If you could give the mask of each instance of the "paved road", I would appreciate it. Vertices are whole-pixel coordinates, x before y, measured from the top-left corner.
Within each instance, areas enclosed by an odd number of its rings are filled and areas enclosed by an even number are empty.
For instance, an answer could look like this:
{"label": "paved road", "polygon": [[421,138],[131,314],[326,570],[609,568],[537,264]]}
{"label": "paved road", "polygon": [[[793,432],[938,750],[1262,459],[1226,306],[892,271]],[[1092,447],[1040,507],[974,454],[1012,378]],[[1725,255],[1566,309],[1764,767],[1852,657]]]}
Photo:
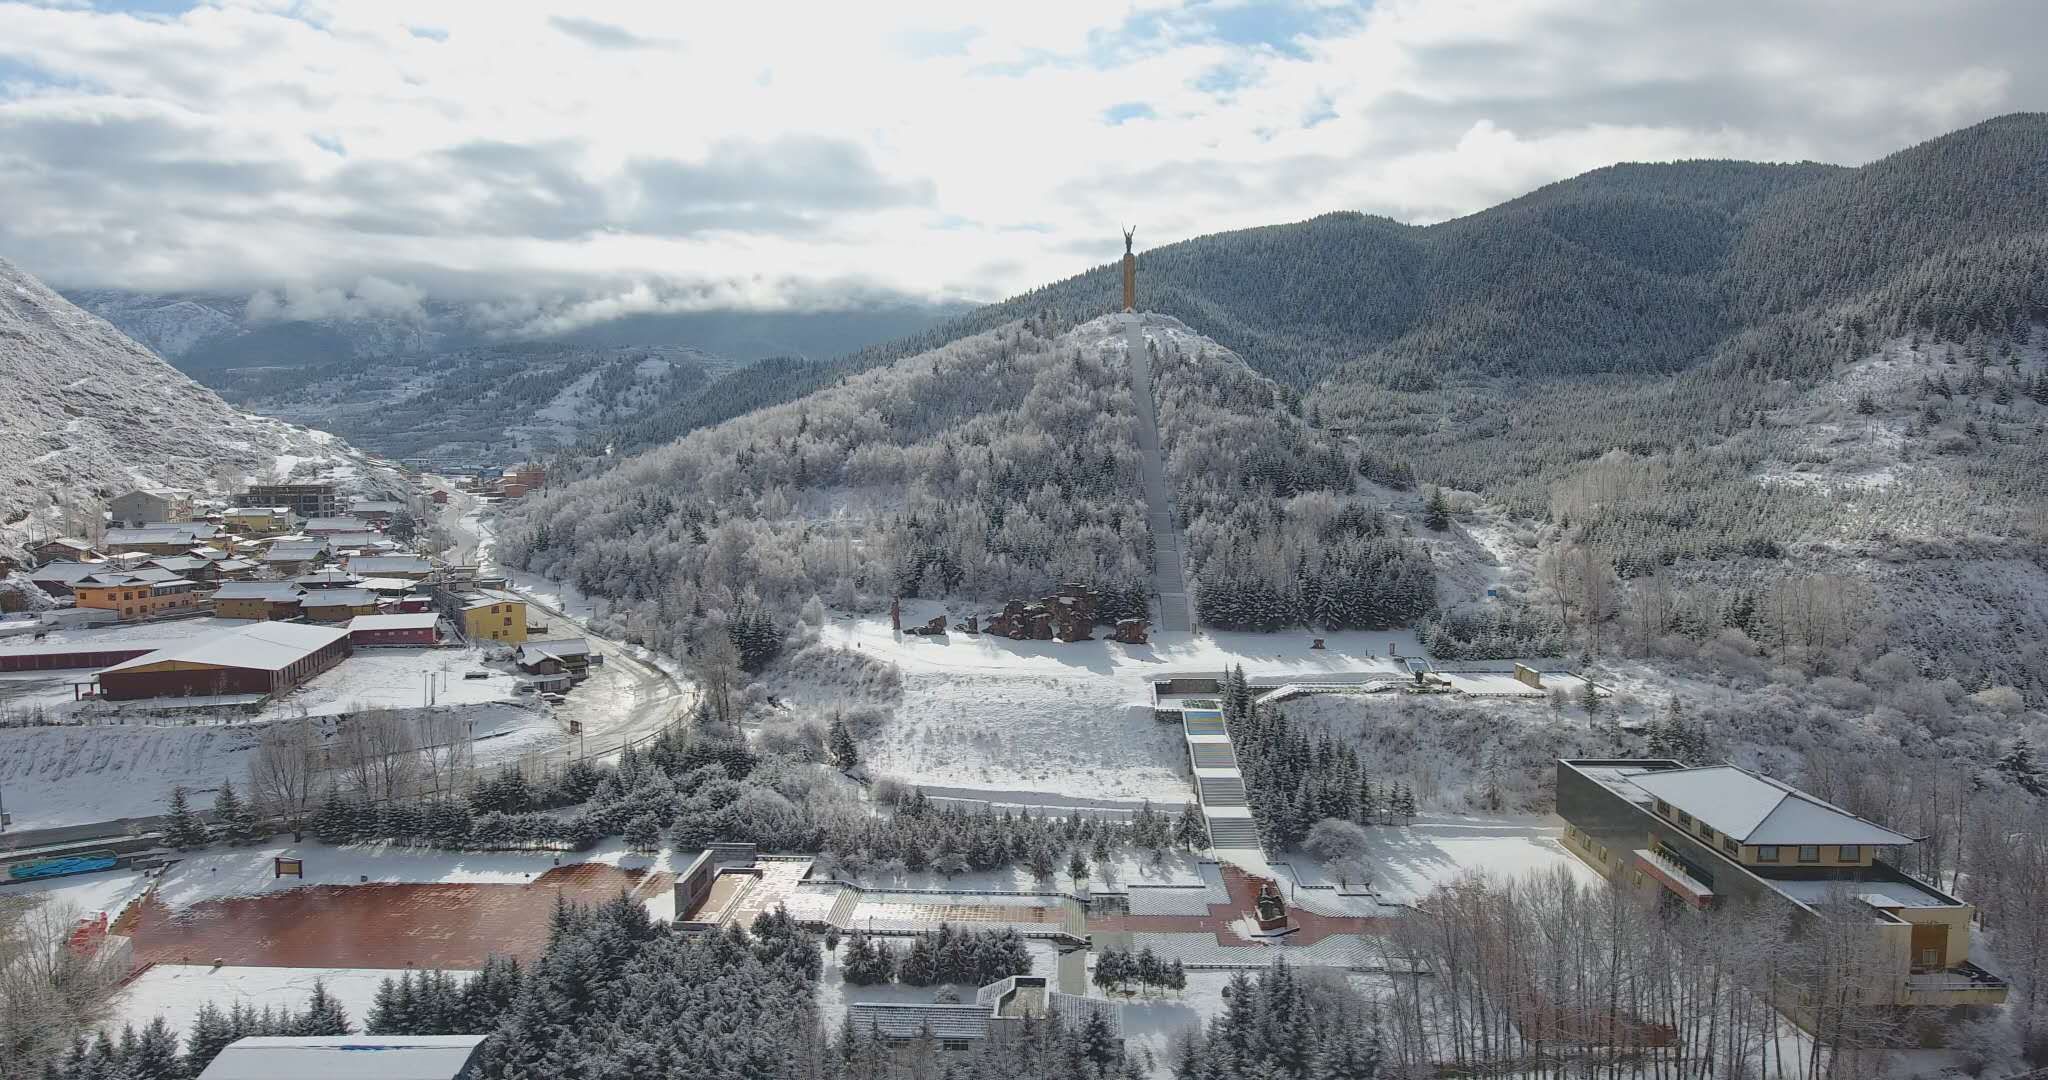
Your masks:
{"label": "paved road", "polygon": [[[535,761],[583,755],[598,757],[614,755],[622,746],[649,738],[663,727],[686,717],[695,702],[695,687],[642,657],[639,649],[591,631],[581,618],[537,599],[531,591],[514,586],[530,606],[547,614],[551,621],[549,636],[560,637],[572,633],[585,637],[604,658],[605,671],[569,693],[567,703],[556,710],[563,719],[582,722],[582,742],[569,748],[528,756]],[[474,545],[479,570],[487,574],[507,572],[494,558],[495,536],[471,495],[451,493],[452,514],[464,535],[455,538],[457,547]]]}

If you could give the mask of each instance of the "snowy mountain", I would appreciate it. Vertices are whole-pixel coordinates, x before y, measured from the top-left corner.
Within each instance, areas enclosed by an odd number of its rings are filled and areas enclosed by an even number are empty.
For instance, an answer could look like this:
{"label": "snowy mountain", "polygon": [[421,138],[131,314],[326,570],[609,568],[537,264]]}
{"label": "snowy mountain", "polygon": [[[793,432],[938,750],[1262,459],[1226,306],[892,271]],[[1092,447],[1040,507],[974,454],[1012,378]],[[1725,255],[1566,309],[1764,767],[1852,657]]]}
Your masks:
{"label": "snowy mountain", "polygon": [[90,519],[104,499],[138,483],[154,483],[224,494],[253,477],[329,475],[371,491],[386,483],[363,455],[333,435],[237,411],[98,317],[87,313],[12,264],[0,258],[0,382],[9,388],[0,398],[0,556],[39,538],[62,534]]}
{"label": "snowy mountain", "polygon": [[540,455],[558,448],[609,442],[604,433],[634,424],[648,415],[679,409],[714,382],[746,365],[678,346],[611,347],[549,343],[514,343],[429,354],[343,360],[316,367],[258,367],[211,372],[208,381],[225,397],[254,411],[335,431],[357,445],[391,457],[426,457],[455,462],[495,463]]}

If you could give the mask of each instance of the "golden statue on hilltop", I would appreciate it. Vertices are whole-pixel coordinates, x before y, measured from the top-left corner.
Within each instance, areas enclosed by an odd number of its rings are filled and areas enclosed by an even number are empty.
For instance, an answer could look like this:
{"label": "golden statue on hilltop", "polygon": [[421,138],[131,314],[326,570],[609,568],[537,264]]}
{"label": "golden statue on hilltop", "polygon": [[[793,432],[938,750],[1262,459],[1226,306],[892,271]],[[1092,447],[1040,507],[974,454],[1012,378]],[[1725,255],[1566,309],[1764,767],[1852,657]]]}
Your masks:
{"label": "golden statue on hilltop", "polygon": [[1135,227],[1128,227],[1122,230],[1126,249],[1122,264],[1122,311],[1129,313],[1135,311],[1135,258],[1132,248]]}

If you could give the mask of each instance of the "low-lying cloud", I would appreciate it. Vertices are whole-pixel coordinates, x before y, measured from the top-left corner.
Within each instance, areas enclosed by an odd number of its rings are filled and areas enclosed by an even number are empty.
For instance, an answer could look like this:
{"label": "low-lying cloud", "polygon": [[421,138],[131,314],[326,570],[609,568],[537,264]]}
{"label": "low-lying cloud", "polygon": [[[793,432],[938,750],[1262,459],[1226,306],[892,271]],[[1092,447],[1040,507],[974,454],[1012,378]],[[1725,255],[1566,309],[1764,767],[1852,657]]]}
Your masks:
{"label": "low-lying cloud", "polygon": [[1615,161],[1729,156],[1857,164],[1995,113],[2048,106],[2048,79],[2020,27],[2037,20],[2030,0],[1863,6],[1852,20],[1828,0],[1775,5],[1767,19],[1730,5],[1612,5],[1593,0],[1523,0],[1475,5],[1389,0],[1346,13],[1298,3],[1108,5],[1066,0],[1011,11],[916,0],[891,12],[792,3],[668,8],[595,0],[568,14],[518,2],[422,12],[393,0],[295,5],[225,0],[166,17],[0,1],[0,251],[59,285],[244,292],[252,318],[411,317],[432,300],[489,301],[508,327],[570,327],[646,312],[845,304],[863,297],[1001,296],[1058,278],[1118,254],[1117,225],[1136,221],[1147,244],[1350,208],[1420,222],[1468,213],[1550,181]]}

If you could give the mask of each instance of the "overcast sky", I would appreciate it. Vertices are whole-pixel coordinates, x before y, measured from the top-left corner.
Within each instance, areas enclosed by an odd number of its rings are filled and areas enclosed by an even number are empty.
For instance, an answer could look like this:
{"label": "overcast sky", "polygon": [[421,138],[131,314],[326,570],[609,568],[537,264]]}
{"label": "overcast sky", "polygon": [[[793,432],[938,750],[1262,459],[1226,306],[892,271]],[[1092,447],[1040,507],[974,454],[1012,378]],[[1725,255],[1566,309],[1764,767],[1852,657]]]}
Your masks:
{"label": "overcast sky", "polygon": [[400,309],[423,295],[495,299],[575,322],[646,307],[828,306],[881,296],[999,298],[1120,255],[1119,224],[1136,223],[1140,246],[1349,208],[1422,223],[1475,211],[1547,182],[1617,161],[1715,157],[1859,163],[1998,113],[2048,106],[2040,0],[1702,0],[1389,0],[1379,3],[858,2],[523,5],[515,1],[97,2],[0,3],[0,253],[58,284],[243,291]]}

